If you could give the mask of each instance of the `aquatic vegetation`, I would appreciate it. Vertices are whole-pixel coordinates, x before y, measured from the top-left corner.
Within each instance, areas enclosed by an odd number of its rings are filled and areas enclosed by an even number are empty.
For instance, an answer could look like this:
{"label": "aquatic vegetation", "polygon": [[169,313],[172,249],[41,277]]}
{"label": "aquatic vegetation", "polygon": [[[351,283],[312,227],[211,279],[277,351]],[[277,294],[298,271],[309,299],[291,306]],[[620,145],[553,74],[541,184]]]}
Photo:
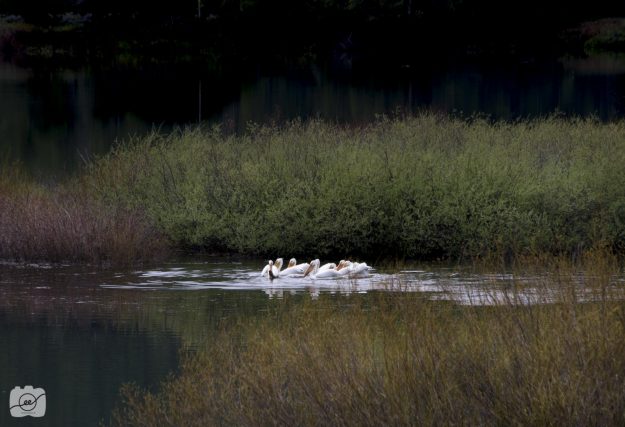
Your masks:
{"label": "aquatic vegetation", "polygon": [[254,254],[317,257],[361,256],[368,259],[401,257],[468,259],[493,255],[508,257],[546,252],[575,254],[596,246],[607,246],[622,253],[625,243],[625,122],[601,123],[592,119],[570,119],[555,117],[510,123],[425,114],[414,117],[379,121],[363,127],[346,127],[320,121],[294,122],[278,127],[252,127],[243,135],[226,135],[219,129],[188,129],[167,135],[153,134],[119,146],[115,151],[91,165],[84,181],[107,203],[141,210],[179,247]]}
{"label": "aquatic vegetation", "polygon": [[[124,401],[114,413],[112,425],[379,425],[452,424],[579,425],[621,425],[625,420],[625,360],[620,356],[625,348],[625,309],[621,285],[615,285],[611,277],[619,272],[617,259],[601,250],[584,255],[581,264],[573,264],[565,258],[528,259],[529,264],[516,268],[547,268],[548,274],[536,284],[550,303],[531,305],[513,296],[493,306],[459,306],[453,303],[429,300],[425,294],[384,291],[367,295],[332,296],[324,293],[318,299],[294,303],[287,294],[280,304],[252,319],[235,318],[223,322],[221,331],[183,363],[181,373],[164,382],[156,394],[129,385],[122,390]],[[584,270],[582,287],[576,278]],[[588,302],[588,294],[596,295],[594,302]]]}

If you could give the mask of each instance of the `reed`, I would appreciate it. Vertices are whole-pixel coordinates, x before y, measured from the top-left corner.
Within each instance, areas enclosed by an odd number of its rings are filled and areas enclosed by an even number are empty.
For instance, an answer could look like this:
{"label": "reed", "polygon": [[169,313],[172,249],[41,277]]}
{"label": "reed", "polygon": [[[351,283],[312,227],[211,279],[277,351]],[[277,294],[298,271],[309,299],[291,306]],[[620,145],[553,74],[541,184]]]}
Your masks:
{"label": "reed", "polygon": [[86,193],[79,183],[74,182],[52,187],[47,187],[35,183],[22,173],[18,167],[5,169],[0,175],[0,259],[22,262],[81,262],[126,264],[141,261],[161,260],[167,251],[167,242],[163,235],[156,230],[140,209],[126,208],[116,204],[108,205]]}
{"label": "reed", "polygon": [[[279,306],[256,318],[231,319],[210,343],[185,360],[180,374],[165,381],[157,393],[149,393],[131,385],[123,388],[123,402],[116,410],[110,425],[450,425],[622,425],[625,420],[625,335],[625,305],[621,288],[614,285],[614,274],[621,273],[613,257],[594,251],[575,264],[565,257],[550,261],[550,268],[532,284],[537,290],[532,305],[521,297],[523,284],[515,283],[510,298],[484,301],[494,305],[461,306],[455,303],[429,300],[427,296],[399,291],[338,297],[322,294],[319,299],[294,304],[287,296]],[[580,275],[583,266],[592,267]]]}

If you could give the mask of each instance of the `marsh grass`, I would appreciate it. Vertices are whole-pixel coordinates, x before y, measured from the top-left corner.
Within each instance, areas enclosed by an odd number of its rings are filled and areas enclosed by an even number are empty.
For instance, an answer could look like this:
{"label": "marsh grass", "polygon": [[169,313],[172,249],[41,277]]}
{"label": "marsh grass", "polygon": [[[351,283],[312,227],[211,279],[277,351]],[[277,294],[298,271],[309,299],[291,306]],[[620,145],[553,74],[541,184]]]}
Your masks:
{"label": "marsh grass", "polygon": [[95,263],[110,262],[121,264],[162,259],[167,250],[167,242],[163,235],[156,230],[140,209],[134,209],[112,204],[107,205],[84,191],[84,187],[78,183],[72,182],[52,187],[47,187],[36,183],[17,167],[10,167],[0,172],[0,259],[17,261],[72,262],[78,261]]}
{"label": "marsh grass", "polygon": [[[180,375],[165,381],[158,393],[148,393],[131,385],[123,388],[123,403],[114,413],[112,425],[451,425],[623,425],[625,415],[625,303],[604,290],[615,286],[608,278],[619,272],[592,254],[585,259],[595,266],[580,286],[578,274],[583,265],[560,257],[536,286],[549,292],[550,304],[524,304],[513,298],[493,306],[460,306],[451,302],[433,301],[418,293],[386,292],[338,297],[322,294],[318,300],[293,303],[287,296],[277,308],[256,318],[230,319],[212,341],[184,362]],[[590,290],[602,296],[592,303],[584,298]]]}
{"label": "marsh grass", "polygon": [[154,134],[118,147],[113,153],[93,164],[87,175],[103,199],[142,209],[176,245],[253,254],[291,254],[297,256],[363,256],[373,260],[380,258],[448,258],[470,260],[491,255],[507,257],[545,253],[578,253],[601,244],[621,252],[625,247],[625,124],[553,117],[528,121],[492,123],[481,119],[464,120],[431,114],[399,119],[383,119],[366,127],[350,128],[317,121],[293,122],[280,127],[252,127],[243,135],[225,135],[218,129],[189,129],[168,135]]}

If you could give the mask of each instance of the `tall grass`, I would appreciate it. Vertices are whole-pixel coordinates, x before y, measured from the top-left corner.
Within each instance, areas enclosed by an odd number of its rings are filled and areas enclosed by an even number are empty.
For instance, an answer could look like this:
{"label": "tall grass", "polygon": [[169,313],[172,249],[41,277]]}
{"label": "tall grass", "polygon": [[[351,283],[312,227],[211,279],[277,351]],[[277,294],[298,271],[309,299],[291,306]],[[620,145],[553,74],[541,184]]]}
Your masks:
{"label": "tall grass", "polygon": [[291,123],[281,127],[253,127],[242,136],[225,135],[219,130],[188,129],[169,135],[151,135],[118,147],[113,153],[93,164],[88,174],[94,189],[106,200],[134,208],[140,207],[176,245],[257,254],[288,254],[309,256],[352,255],[379,257],[474,258],[490,254],[511,255],[546,253],[578,253],[593,246],[608,246],[620,252],[625,248],[625,122],[603,124],[591,119],[566,119],[555,117],[528,121],[491,123],[483,120],[464,120],[430,114],[415,117],[381,121],[357,129],[316,121]]}
{"label": "tall grass", "polygon": [[125,207],[118,204],[107,204],[86,193],[81,183],[73,182],[49,188],[35,183],[20,171],[19,166],[0,170],[0,260],[60,262],[71,261],[128,263],[161,259],[166,252],[167,243],[162,234],[158,232],[140,209]]}
{"label": "tall grass", "polygon": [[[244,321],[232,319],[211,343],[186,360],[179,376],[166,380],[158,393],[149,393],[130,385],[123,389],[124,402],[114,413],[112,425],[475,425],[623,425],[625,416],[625,303],[614,297],[621,291],[610,282],[616,264],[604,255],[587,259],[587,270],[580,285],[578,268],[563,259],[552,265],[540,287],[552,303],[537,305],[522,304],[523,298],[512,297],[494,306],[464,306],[426,299],[422,294],[384,291],[365,298],[358,294],[336,300],[327,295],[303,304],[293,304],[287,297],[281,306],[258,319]],[[591,294],[597,297],[594,302],[583,302]]]}

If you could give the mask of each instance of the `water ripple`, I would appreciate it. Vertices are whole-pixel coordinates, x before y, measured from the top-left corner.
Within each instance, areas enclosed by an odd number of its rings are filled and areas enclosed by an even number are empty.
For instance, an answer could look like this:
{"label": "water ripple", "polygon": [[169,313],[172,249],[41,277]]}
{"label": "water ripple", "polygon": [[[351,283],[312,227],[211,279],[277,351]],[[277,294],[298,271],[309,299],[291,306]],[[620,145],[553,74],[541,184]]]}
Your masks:
{"label": "water ripple", "polygon": [[[216,263],[214,264],[189,264],[185,266],[168,267],[115,275],[115,281],[100,284],[102,288],[153,290],[182,290],[195,291],[210,289],[246,291],[256,291],[261,290],[270,296],[280,298],[286,293],[307,292],[314,297],[324,292],[345,294],[370,292],[375,290],[419,292],[429,294],[433,300],[452,300],[465,304],[476,304],[485,305],[503,303],[515,303],[519,304],[552,302],[554,298],[545,285],[548,281],[546,275],[517,275],[510,273],[486,273],[478,274],[449,268],[417,269],[405,269],[394,273],[374,270],[365,276],[334,279],[317,279],[298,277],[282,277],[272,280],[260,276],[258,267],[239,263]],[[579,284],[583,284],[588,277],[581,275],[573,279]],[[614,285],[622,282],[624,278],[616,277],[610,282]]]}

